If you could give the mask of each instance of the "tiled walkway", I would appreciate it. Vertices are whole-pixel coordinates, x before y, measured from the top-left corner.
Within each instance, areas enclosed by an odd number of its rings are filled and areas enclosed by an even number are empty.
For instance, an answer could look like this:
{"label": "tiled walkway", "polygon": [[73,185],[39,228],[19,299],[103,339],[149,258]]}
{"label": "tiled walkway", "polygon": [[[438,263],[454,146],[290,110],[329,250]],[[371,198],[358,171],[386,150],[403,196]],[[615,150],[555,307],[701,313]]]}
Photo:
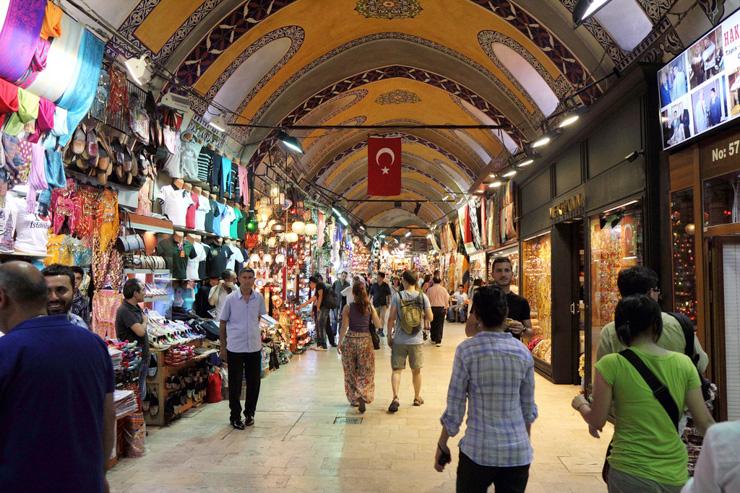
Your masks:
{"label": "tiled walkway", "polygon": [[[166,428],[149,430],[146,457],[122,460],[108,475],[112,491],[121,493],[192,492],[414,492],[454,492],[457,448],[453,448],[453,462],[443,474],[433,470],[433,456],[440,429],[439,418],[443,410],[455,347],[463,338],[463,326],[447,324],[443,347],[426,346],[423,391],[426,405],[412,408],[413,391],[409,371],[403,374],[400,411],[395,415],[385,413],[391,398],[389,352],[387,346],[377,353],[376,402],[370,405],[361,424],[334,424],[336,417],[357,416],[356,410],[348,406],[344,396],[341,363],[336,351],[320,352],[309,351],[264,379],[254,428],[234,432],[227,423],[228,407],[226,402],[204,406]],[[578,387],[553,385],[537,376],[536,396],[540,417],[533,427],[535,458],[530,477],[528,492],[586,493],[607,491],[598,475],[611,432],[607,430],[599,441],[589,436],[586,426],[568,404]]]}

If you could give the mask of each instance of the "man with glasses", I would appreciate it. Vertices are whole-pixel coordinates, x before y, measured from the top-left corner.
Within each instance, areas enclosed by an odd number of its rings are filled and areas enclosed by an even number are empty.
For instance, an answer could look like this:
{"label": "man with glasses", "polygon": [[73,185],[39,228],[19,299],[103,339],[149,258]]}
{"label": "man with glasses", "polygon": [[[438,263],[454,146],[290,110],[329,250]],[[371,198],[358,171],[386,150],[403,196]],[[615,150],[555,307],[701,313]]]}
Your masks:
{"label": "man with glasses", "polygon": [[[658,303],[660,299],[660,289],[658,285],[658,276],[652,269],[642,266],[635,266],[619,271],[617,283],[621,298],[634,295],[648,295]],[[667,350],[681,353],[685,352],[687,342],[680,322],[669,313],[662,312],[663,329],[657,344]],[[614,322],[611,322],[604,326],[601,332],[597,354],[597,361],[607,354],[622,352],[626,348],[618,338]],[[696,366],[703,374],[708,365],[708,357],[702,348],[698,338],[694,335],[694,342],[695,354],[699,356]]]}

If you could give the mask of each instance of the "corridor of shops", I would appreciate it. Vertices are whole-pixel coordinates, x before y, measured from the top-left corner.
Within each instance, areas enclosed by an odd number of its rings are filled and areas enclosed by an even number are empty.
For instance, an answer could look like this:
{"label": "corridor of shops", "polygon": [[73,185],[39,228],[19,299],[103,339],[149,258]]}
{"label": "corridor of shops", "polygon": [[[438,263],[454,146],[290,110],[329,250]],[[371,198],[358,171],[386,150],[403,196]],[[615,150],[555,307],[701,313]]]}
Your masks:
{"label": "corridor of shops", "polygon": [[[151,432],[147,439],[148,455],[135,459],[124,459],[107,475],[113,492],[129,493],[269,491],[302,492],[394,492],[404,490],[420,492],[455,492],[455,467],[438,474],[433,468],[435,447],[440,428],[439,419],[444,409],[455,347],[465,338],[462,324],[447,324],[442,347],[425,344],[422,393],[426,403],[420,407],[412,407],[413,393],[409,369],[403,374],[400,395],[401,406],[395,416],[386,412],[392,397],[390,381],[390,350],[385,346],[377,352],[376,399],[362,416],[348,404],[344,394],[341,361],[336,351],[307,353],[293,358],[289,364],[264,380],[253,428],[242,431],[233,430],[227,422],[228,402],[208,405],[165,428]],[[536,493],[557,492],[592,493],[607,491],[600,477],[603,456],[611,436],[610,424],[600,439],[592,438],[582,420],[569,404],[578,387],[555,385],[538,376],[535,393],[540,415],[532,429],[534,460],[527,492]],[[361,423],[349,424],[338,421],[360,417]]]}
{"label": "corridor of shops", "polygon": [[0,493],[259,492],[417,492],[740,493],[740,0],[0,0]]}

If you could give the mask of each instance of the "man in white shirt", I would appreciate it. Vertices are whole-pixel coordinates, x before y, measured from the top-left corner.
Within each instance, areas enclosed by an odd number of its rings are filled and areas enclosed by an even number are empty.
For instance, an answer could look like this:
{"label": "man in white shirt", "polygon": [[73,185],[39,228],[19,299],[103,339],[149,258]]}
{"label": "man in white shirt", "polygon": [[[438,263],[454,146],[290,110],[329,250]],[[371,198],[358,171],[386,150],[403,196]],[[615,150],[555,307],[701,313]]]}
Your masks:
{"label": "man in white shirt", "polygon": [[730,421],[712,425],[705,435],[702,449],[695,468],[694,475],[682,489],[682,493],[728,493],[740,491],[740,421]]}
{"label": "man in white shirt", "polygon": [[464,291],[464,286],[460,284],[457,291],[451,296],[455,303],[450,306],[448,314],[448,318],[454,322],[465,323],[467,319],[468,303],[468,295]]}

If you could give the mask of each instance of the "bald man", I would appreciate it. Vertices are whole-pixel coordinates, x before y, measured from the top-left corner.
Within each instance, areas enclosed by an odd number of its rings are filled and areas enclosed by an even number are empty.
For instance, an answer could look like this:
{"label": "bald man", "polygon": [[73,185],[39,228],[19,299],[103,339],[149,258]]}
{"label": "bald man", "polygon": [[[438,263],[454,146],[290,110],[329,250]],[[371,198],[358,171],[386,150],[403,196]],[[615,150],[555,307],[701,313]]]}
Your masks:
{"label": "bald man", "polygon": [[105,462],[112,452],[115,417],[113,398],[114,379],[111,361],[105,343],[96,335],[69,322],[66,314],[47,316],[47,285],[42,273],[26,262],[10,262],[0,265],[0,331],[5,334],[0,340],[0,492],[102,492],[107,490],[104,468]]}

